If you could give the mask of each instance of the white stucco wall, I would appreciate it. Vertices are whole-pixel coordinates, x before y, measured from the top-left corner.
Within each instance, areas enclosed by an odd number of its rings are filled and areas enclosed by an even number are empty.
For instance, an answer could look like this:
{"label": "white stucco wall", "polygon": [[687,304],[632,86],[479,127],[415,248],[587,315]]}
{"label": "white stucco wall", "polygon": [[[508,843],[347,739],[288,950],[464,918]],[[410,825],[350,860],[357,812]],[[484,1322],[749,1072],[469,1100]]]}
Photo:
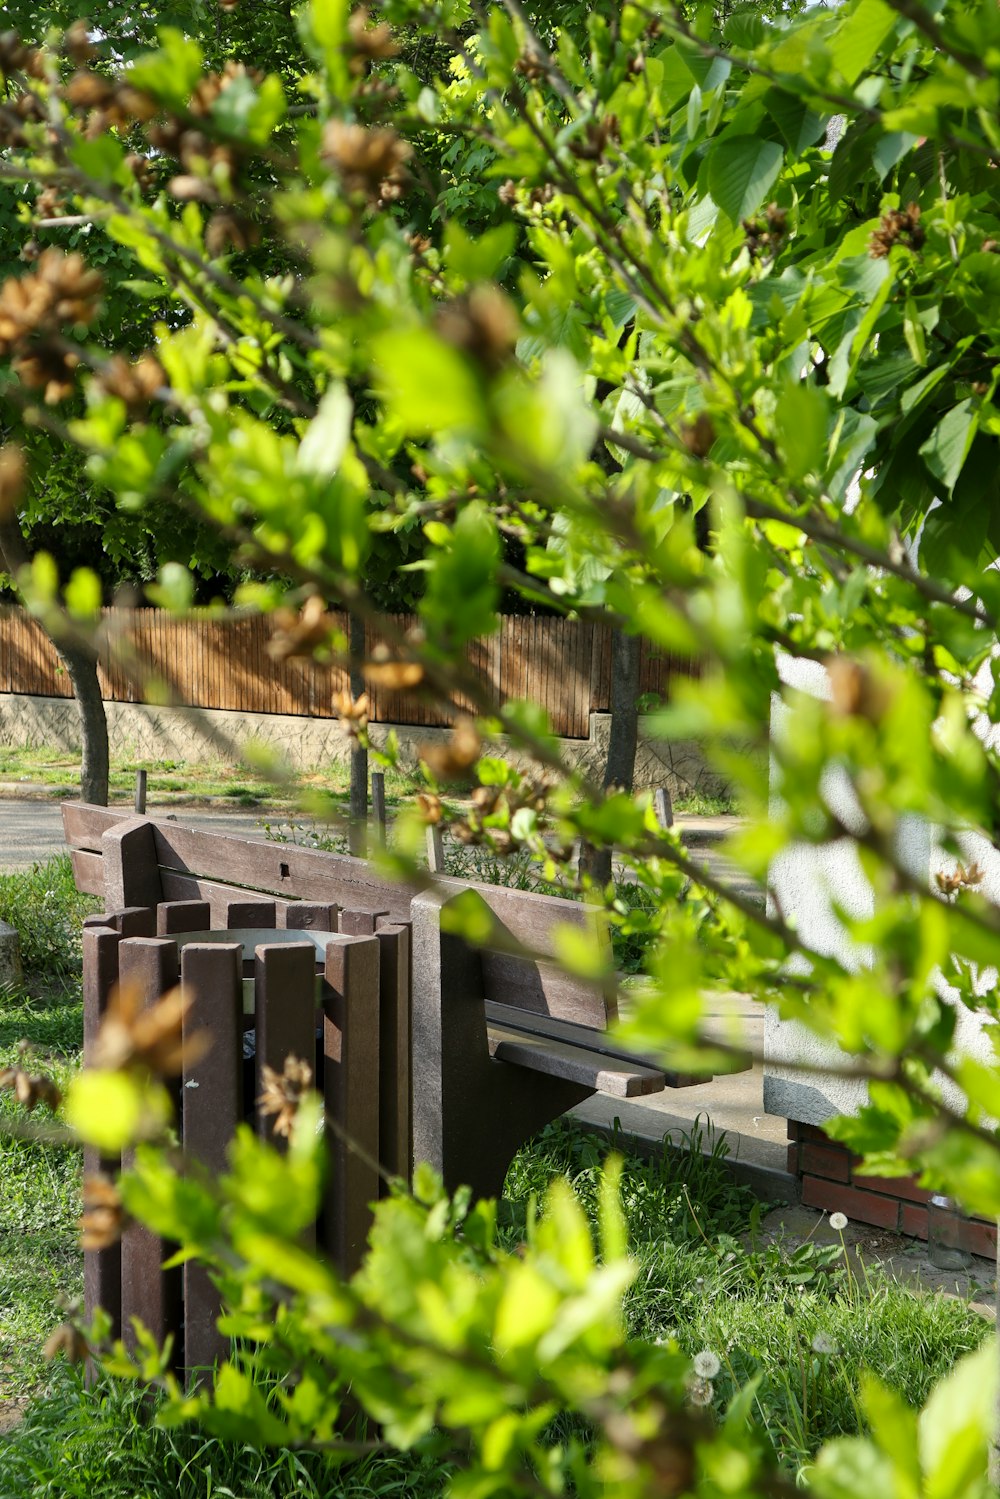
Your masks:
{"label": "white stucco wall", "polygon": [[[771,910],[779,908],[816,951],[836,956],[849,966],[864,964],[867,955],[852,942],[834,909],[836,903],[852,918],[865,918],[874,912],[874,893],[862,870],[854,844],[847,839],[819,847],[795,843],[773,862],[769,877]],[[817,1126],[837,1113],[854,1113],[865,1098],[865,1084],[850,1078],[792,1072],[780,1063],[791,1061],[819,1068],[828,1065],[844,1066],[845,1057],[798,1022],[785,1021],[769,1010],[765,1023],[764,1105],[767,1112]],[[929,824],[910,818],[900,829],[898,852],[902,863],[916,877],[926,882],[936,870],[955,865],[936,848]],[[820,663],[784,658],[778,664],[786,685],[823,698],[830,696],[825,670]],[[979,838],[970,836],[967,863],[977,858],[986,872],[982,888],[990,898],[1000,902],[1000,855]],[[850,786],[831,775],[824,788],[831,805],[848,825],[856,813]],[[979,1017],[964,1010],[960,1015],[959,1038],[962,1048],[988,1056],[989,1048],[981,1037]],[[772,738],[778,743],[789,711],[782,699],[775,698],[772,714]],[[772,787],[777,779],[772,765]]]}

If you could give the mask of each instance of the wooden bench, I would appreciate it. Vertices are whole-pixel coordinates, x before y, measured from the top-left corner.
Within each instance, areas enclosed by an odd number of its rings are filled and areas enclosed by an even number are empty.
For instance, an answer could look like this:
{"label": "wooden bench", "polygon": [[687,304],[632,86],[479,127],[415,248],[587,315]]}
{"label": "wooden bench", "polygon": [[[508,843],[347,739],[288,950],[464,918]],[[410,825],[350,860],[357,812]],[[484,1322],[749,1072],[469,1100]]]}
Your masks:
{"label": "wooden bench", "polygon": [[[615,986],[569,977],[556,961],[557,927],[565,925],[589,931],[608,953],[609,934],[595,910],[573,900],[429,875],[424,885],[388,882],[363,860],[258,839],[192,829],[168,819],[137,817],[134,813],[67,802],[62,811],[78,888],[100,896],[128,931],[128,908],[160,908],[165,927],[176,902],[207,901],[212,928],[252,927],[291,931],[313,928],[380,937],[379,998],[367,1025],[378,1033],[378,1153],[387,1171],[407,1176],[414,1162],[427,1161],[440,1171],[449,1190],[466,1182],[480,1195],[500,1192],[511,1156],[539,1127],[596,1092],[631,1099],[704,1079],[673,1075],[618,1048],[605,1032],[616,1017]],[[474,948],[449,928],[458,899],[474,901],[487,936]]]}

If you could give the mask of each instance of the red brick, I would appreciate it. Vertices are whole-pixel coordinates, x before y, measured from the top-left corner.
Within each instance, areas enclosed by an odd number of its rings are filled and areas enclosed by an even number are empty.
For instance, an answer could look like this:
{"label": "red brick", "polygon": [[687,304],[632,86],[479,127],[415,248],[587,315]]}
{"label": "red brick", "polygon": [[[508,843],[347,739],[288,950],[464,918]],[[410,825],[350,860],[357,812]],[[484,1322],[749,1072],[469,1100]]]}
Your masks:
{"label": "red brick", "polygon": [[801,1172],[823,1177],[842,1183],[849,1183],[851,1176],[851,1155],[846,1149],[832,1145],[823,1146],[812,1142],[806,1142],[801,1145]]}
{"label": "red brick", "polygon": [[830,1212],[842,1212],[850,1219],[886,1229],[898,1228],[900,1205],[898,1200],[859,1190],[855,1187],[846,1186],[816,1177],[804,1176],[802,1180],[802,1203],[807,1206],[826,1209]]}
{"label": "red brick", "polygon": [[787,1169],[790,1174],[795,1175],[799,1175],[799,1155],[800,1147],[798,1141],[791,1141],[787,1147]]}
{"label": "red brick", "polygon": [[995,1260],[997,1251],[997,1229],[996,1224],[977,1219],[962,1220],[960,1228],[960,1243],[962,1248],[978,1256]]}
{"label": "red brick", "polygon": [[853,1174],[853,1182],[859,1189],[875,1191],[883,1195],[898,1197],[917,1203],[928,1203],[932,1193],[918,1187],[913,1177],[909,1176],[890,1178],[866,1175],[856,1170]]}
{"label": "red brick", "polygon": [[926,1240],[928,1236],[928,1213],[927,1208],[916,1204],[904,1203],[901,1209],[900,1222],[900,1232],[921,1239]]}

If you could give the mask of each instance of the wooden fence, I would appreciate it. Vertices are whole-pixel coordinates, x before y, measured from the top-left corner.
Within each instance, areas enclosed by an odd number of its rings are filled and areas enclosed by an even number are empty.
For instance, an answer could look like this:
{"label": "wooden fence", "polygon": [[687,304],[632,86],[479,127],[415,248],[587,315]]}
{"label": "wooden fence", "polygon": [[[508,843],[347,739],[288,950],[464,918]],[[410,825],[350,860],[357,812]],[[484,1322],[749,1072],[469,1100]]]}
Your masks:
{"label": "wooden fence", "polygon": [[[104,612],[100,669],[104,698],[114,702],[187,705],[211,709],[316,717],[334,717],[333,699],[348,683],[344,668],[302,660],[274,661],[266,649],[274,627],[267,616],[219,619],[197,613],[182,619],[156,609],[110,610]],[[503,616],[498,633],[470,645],[468,655],[494,707],[510,699],[529,699],[545,707],[555,732],[567,738],[588,738],[590,713],[609,710],[611,682],[611,630],[605,624],[549,616]],[[18,608],[0,610],[0,692],[54,697],[72,697],[70,682],[53,646],[39,624]],[[372,721],[405,725],[446,725],[453,715],[426,696],[374,685],[369,687]],[[665,655],[644,641],[640,691],[668,696],[671,677],[697,673],[691,660]],[[402,614],[385,616],[395,627],[408,628],[416,618]],[[367,630],[367,652],[380,642],[378,629]]]}

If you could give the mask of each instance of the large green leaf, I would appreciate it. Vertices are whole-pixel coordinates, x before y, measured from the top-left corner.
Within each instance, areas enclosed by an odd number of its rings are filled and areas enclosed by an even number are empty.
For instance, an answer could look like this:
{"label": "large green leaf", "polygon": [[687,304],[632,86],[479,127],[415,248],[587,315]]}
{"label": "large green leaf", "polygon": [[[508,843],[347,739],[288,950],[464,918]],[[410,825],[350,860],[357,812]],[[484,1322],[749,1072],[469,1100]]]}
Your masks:
{"label": "large green leaf", "polygon": [[708,161],[708,188],[713,199],[735,224],[754,213],[764,200],[776,180],[782,164],[783,151],[778,143],[747,135],[721,137],[714,146]]}
{"label": "large green leaf", "polygon": [[927,466],[950,496],[971,448],[978,424],[978,413],[972,400],[967,398],[948,411],[919,450]]}
{"label": "large green leaf", "polygon": [[834,64],[847,83],[853,84],[868,67],[896,23],[898,15],[882,0],[861,0],[855,9],[845,13],[832,44],[831,53]]}

